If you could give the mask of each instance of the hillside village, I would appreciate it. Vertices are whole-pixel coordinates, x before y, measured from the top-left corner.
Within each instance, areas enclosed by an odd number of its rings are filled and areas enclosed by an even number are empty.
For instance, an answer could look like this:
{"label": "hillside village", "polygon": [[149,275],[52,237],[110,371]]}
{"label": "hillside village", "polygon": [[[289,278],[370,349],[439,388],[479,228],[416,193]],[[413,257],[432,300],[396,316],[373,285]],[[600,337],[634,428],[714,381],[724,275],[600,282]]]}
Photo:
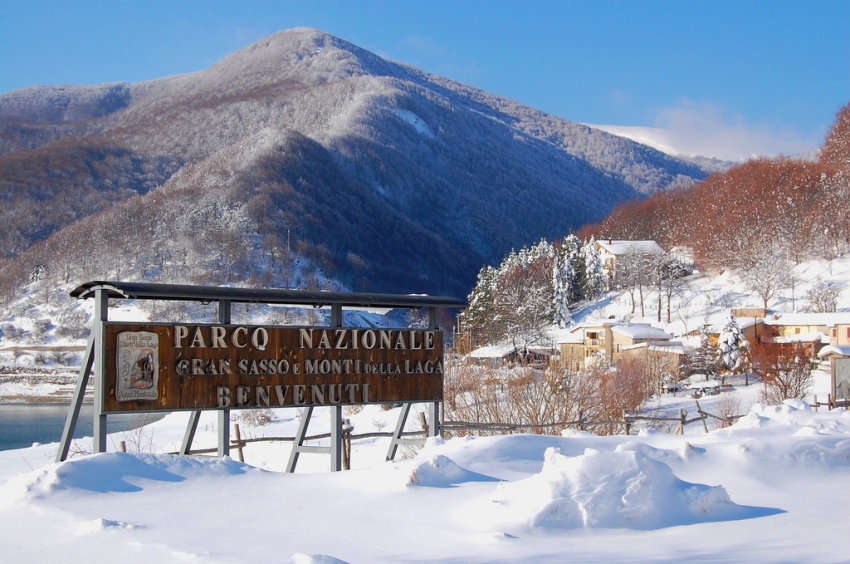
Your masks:
{"label": "hillside village", "polygon": [[[767,365],[764,359],[747,358],[747,366],[723,365],[721,349],[731,321],[746,341],[747,356],[770,349],[776,358],[805,357],[810,371],[819,367],[834,377],[833,366],[850,357],[850,296],[847,292],[850,260],[847,256],[831,261],[810,261],[793,269],[793,285],[779,290],[766,309],[758,293],[749,288],[738,272],[730,271],[710,277],[690,267],[667,306],[676,314],[666,320],[662,314],[665,293],[648,283],[644,289],[645,312],[643,316],[623,285],[628,278],[625,265],[636,265],[634,254],[646,257],[670,256],[655,241],[597,241],[607,290],[594,301],[576,303],[571,321],[566,327],[549,327],[531,340],[518,340],[507,335],[500,341],[476,343],[471,334],[458,333],[458,348],[467,354],[471,364],[492,369],[528,366],[541,370],[598,371],[598,365],[637,367],[650,387],[638,405],[645,405],[648,398],[690,389],[698,395],[733,391],[735,384],[761,384]],[[841,406],[850,398],[841,372],[828,397],[813,398],[810,380],[799,399]],[[826,305],[818,300],[823,288],[831,289]],[[675,250],[677,261],[690,255],[682,248]]]}

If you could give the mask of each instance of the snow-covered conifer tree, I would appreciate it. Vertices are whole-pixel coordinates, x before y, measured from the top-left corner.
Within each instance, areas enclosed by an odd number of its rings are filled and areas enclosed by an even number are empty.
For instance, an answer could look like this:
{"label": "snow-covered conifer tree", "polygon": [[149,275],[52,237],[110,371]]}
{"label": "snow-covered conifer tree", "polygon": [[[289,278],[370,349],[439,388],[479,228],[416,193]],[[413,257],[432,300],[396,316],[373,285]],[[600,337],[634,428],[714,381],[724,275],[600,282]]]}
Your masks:
{"label": "snow-covered conifer tree", "polygon": [[600,296],[604,290],[605,286],[605,279],[602,262],[597,249],[595,240],[592,236],[581,248],[581,254],[583,258],[584,266],[584,276],[582,292],[585,299],[594,299]]}
{"label": "snow-covered conifer tree", "polygon": [[571,263],[563,248],[560,252],[555,255],[553,262],[553,273],[552,277],[553,295],[554,322],[561,328],[565,328],[571,320],[571,315],[569,309],[571,299],[574,274]]}
{"label": "snow-covered conifer tree", "polygon": [[584,272],[585,270],[583,257],[581,255],[581,241],[573,234],[569,234],[562,242],[561,252],[570,264],[570,272],[571,278],[569,284],[569,292],[568,299],[570,303],[577,303],[583,299]]}
{"label": "snow-covered conifer tree", "polygon": [[699,330],[699,334],[700,340],[699,345],[690,351],[687,356],[688,372],[695,374],[703,374],[708,378],[716,375],[718,362],[717,348],[711,342],[710,337],[711,329],[706,322]]}
{"label": "snow-covered conifer tree", "polygon": [[487,338],[487,330],[492,323],[495,312],[495,291],[498,279],[498,273],[496,269],[486,264],[479,272],[476,285],[468,297],[469,308],[461,314],[462,324],[466,330],[471,330],[476,337]]}
{"label": "snow-covered conifer tree", "polygon": [[730,313],[724,326],[720,332],[717,345],[718,353],[718,362],[721,367],[734,374],[745,373],[749,368],[749,362],[750,356],[749,352],[750,346],[738,324],[734,316]]}
{"label": "snow-covered conifer tree", "polygon": [[545,239],[541,239],[539,243],[530,249],[531,263],[539,259],[554,258],[555,254],[555,250],[552,244]]}

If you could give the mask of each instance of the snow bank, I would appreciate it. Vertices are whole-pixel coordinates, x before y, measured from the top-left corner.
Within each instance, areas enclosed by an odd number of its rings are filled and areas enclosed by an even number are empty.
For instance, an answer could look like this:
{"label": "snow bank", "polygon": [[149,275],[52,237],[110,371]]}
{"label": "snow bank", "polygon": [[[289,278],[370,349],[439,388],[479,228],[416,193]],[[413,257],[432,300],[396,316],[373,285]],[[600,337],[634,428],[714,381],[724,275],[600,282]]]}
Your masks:
{"label": "snow bank", "polygon": [[243,474],[250,471],[261,472],[260,470],[227,458],[204,458],[170,455],[115,453],[103,453],[47,465],[30,473],[17,476],[0,487],[0,499],[6,503],[27,499],[41,499],[55,492],[80,490],[101,493],[141,491],[155,482],[166,482],[177,483],[192,478]]}
{"label": "snow bank", "polygon": [[413,486],[442,487],[449,487],[466,482],[479,481],[491,481],[495,479],[462,468],[446,456],[438,455],[425,461],[416,463],[413,468],[407,475],[407,484]]}
{"label": "snow bank", "polygon": [[736,432],[745,429],[758,429],[774,427],[794,427],[794,434],[844,434],[850,432],[850,412],[843,407],[830,412],[824,411],[816,412],[806,402],[791,399],[778,406],[769,406],[762,404],[756,404],[752,406],[746,416],[742,417],[733,427]]}
{"label": "snow bank", "polygon": [[550,448],[546,451],[542,471],[526,479],[501,485],[491,500],[499,509],[490,512],[494,519],[508,525],[524,524],[531,528],[564,529],[587,528],[627,528],[645,530],[711,521],[746,518],[749,510],[733,503],[724,488],[685,482],[676,478],[669,466],[636,451],[602,452],[591,448],[578,457],[563,456],[558,449]]}
{"label": "snow bank", "polygon": [[345,564],[345,561],[326,555],[312,555],[300,553],[296,553],[288,560],[288,564]]}

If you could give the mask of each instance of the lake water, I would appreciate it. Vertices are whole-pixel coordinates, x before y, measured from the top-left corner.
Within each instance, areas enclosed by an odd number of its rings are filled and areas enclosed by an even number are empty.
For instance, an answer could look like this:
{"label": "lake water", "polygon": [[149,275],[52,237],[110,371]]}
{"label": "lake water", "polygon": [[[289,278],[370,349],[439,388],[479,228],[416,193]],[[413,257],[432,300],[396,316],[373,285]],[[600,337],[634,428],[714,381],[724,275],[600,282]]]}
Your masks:
{"label": "lake water", "polygon": [[[51,403],[0,403],[0,450],[4,450],[29,447],[36,442],[41,443],[60,442],[67,417],[71,404]],[[112,433],[137,428],[144,422],[139,414],[116,414],[108,416],[108,432]],[[73,437],[92,436],[93,418],[93,405],[83,404]],[[162,416],[150,416],[147,422],[160,418]]]}

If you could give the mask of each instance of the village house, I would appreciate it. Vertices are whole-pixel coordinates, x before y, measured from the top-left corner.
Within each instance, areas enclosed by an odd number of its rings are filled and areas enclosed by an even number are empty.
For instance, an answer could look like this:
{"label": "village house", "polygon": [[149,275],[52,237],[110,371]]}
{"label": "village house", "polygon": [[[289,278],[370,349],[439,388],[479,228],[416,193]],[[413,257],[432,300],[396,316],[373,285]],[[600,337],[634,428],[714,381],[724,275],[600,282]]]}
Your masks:
{"label": "village house", "polygon": [[616,289],[630,260],[666,254],[664,249],[654,241],[650,240],[635,241],[625,240],[609,240],[596,240],[596,246],[602,263],[603,273],[606,277],[608,289]]}
{"label": "village house", "polygon": [[561,339],[560,346],[562,365],[574,370],[581,370],[585,368],[590,358],[602,355],[609,359],[613,356],[613,337],[612,328],[618,323],[614,321],[604,321],[596,323],[584,323],[577,326]]}
{"label": "village house", "polygon": [[670,341],[673,337],[664,331],[647,324],[634,323],[626,324],[610,320],[600,322],[580,324],[562,339],[560,346],[562,364],[572,369],[578,370],[585,369],[591,358],[602,356],[610,362],[616,362],[622,355],[624,351],[636,345],[652,343],[657,344]]}
{"label": "village house", "polygon": [[774,329],[775,335],[789,339],[795,338],[808,341],[817,341],[824,345],[850,345],[850,313],[846,312],[812,313],[793,313],[773,312],[764,317],[765,325]]}
{"label": "village house", "polygon": [[468,357],[471,362],[477,365],[495,368],[519,365],[540,368],[548,365],[552,356],[556,351],[549,347],[530,347],[520,350],[512,344],[497,345],[480,347],[469,353]]}
{"label": "village house", "polygon": [[777,343],[797,343],[806,345],[809,350],[813,359],[822,347],[829,345],[850,346],[850,312],[804,313],[775,312],[760,308],[734,308],[732,313],[747,340],[752,343],[768,340]]}
{"label": "village house", "polygon": [[681,341],[653,341],[645,342],[622,348],[620,354],[620,358],[626,360],[632,358],[640,360],[650,373],[656,375],[669,374],[674,382],[679,379],[685,360],[686,350]]}

